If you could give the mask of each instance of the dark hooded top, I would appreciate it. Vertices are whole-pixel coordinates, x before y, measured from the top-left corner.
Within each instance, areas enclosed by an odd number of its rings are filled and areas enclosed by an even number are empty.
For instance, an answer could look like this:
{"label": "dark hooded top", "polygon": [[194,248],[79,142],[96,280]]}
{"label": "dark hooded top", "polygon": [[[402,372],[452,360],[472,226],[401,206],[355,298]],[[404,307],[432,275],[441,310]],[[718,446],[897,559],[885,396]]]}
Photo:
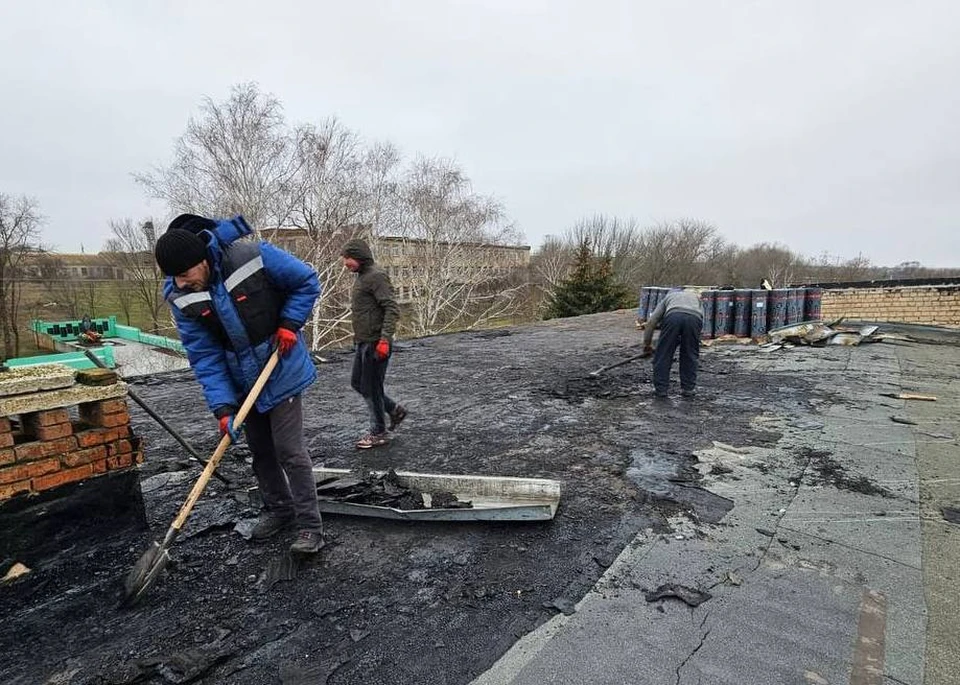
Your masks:
{"label": "dark hooded top", "polygon": [[363,240],[354,239],[347,242],[342,251],[343,255],[357,260],[360,264],[360,268],[356,275],[351,297],[351,317],[355,342],[375,342],[383,337],[392,341],[400,314],[400,310],[388,275],[376,265],[370,248]]}

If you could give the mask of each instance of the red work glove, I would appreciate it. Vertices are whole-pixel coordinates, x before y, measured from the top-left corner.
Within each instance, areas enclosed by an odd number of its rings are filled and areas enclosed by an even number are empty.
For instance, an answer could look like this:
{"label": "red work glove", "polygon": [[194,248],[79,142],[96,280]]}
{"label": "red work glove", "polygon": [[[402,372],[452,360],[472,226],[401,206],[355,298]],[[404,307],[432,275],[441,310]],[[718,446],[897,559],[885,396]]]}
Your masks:
{"label": "red work glove", "polygon": [[647,346],[644,346],[642,354],[644,358],[652,356],[654,352],[654,348],[650,345],[645,345]]}
{"label": "red work glove", "polygon": [[298,337],[296,332],[284,327],[279,327],[275,335],[275,342],[279,351],[282,356],[287,354],[298,343]]}
{"label": "red work glove", "polygon": [[226,434],[230,435],[232,442],[236,443],[239,442],[239,437],[234,428],[234,415],[228,414],[219,418],[219,430],[221,437]]}
{"label": "red work glove", "polygon": [[390,351],[390,341],[382,337],[376,344],[374,351],[376,358],[381,361],[385,360],[388,358]]}

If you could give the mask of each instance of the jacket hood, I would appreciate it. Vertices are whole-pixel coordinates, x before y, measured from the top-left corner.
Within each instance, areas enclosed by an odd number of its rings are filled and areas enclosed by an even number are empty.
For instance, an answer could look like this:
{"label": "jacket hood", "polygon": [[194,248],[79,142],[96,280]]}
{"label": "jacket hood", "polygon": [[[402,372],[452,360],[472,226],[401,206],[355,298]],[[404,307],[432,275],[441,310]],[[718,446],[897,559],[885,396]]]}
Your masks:
{"label": "jacket hood", "polygon": [[366,242],[361,239],[352,239],[344,245],[341,255],[355,259],[362,264],[372,264],[374,260],[372,252]]}
{"label": "jacket hood", "polygon": [[239,239],[252,234],[252,229],[241,214],[229,219],[224,219],[216,220],[215,227],[206,229],[216,240],[220,247],[225,247]]}

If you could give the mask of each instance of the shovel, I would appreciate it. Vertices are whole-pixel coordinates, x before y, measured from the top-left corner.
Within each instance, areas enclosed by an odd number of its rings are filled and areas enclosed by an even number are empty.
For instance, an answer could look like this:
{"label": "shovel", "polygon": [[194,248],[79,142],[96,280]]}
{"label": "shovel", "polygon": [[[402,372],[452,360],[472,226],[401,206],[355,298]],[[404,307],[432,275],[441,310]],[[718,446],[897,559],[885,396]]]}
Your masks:
{"label": "shovel", "polygon": [[642,353],[635,355],[623,360],[602,367],[589,373],[589,376],[594,377],[599,376],[600,374],[612,369],[619,367],[640,359],[650,357],[652,353],[648,352],[642,352]]}
{"label": "shovel", "polygon": [[[125,579],[123,605],[132,606],[156,583],[170,559],[169,551],[231,442],[229,432],[221,438],[217,447],[165,535],[164,539],[158,544],[155,540],[130,571]],[[275,349],[237,413],[234,420],[234,430],[239,430],[279,360],[279,351]]]}

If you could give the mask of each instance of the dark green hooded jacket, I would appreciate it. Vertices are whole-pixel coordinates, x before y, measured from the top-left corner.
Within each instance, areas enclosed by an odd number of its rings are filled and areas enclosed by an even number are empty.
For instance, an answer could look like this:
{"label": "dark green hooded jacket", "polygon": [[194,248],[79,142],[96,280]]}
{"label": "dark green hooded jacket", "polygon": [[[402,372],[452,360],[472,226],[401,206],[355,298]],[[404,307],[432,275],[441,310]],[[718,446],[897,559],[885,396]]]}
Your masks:
{"label": "dark green hooded jacket", "polygon": [[343,256],[350,257],[357,260],[360,264],[352,291],[351,316],[355,342],[375,342],[382,338],[392,340],[400,314],[400,309],[395,299],[393,289],[388,275],[375,264],[371,250],[363,240],[354,239],[347,242],[342,251]]}

